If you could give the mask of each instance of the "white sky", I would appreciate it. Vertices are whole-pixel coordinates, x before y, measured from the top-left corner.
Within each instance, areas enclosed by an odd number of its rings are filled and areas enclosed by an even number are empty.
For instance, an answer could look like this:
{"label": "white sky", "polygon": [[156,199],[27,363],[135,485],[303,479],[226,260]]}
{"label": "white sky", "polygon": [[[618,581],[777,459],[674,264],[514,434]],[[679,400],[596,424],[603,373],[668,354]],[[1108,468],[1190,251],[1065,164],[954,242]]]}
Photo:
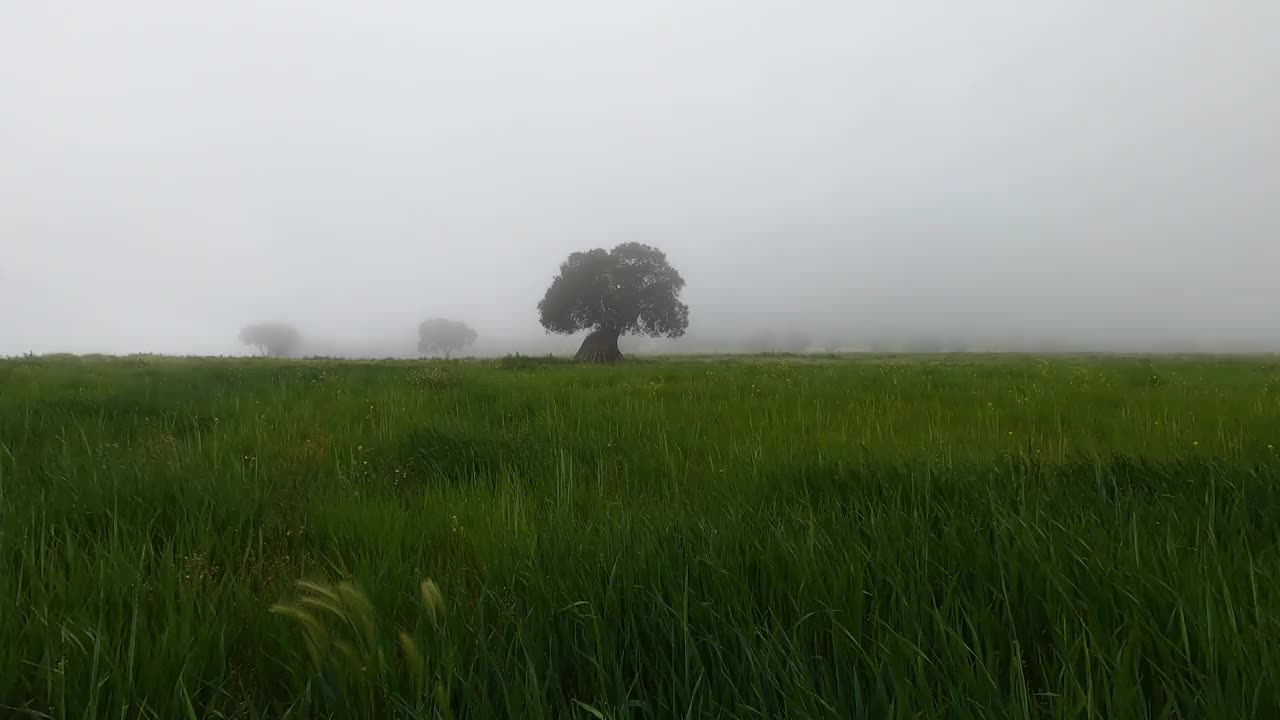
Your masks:
{"label": "white sky", "polygon": [[1280,345],[1280,6],[1275,0],[1037,0],[568,2],[401,2],[344,0],[187,2],[0,0],[0,351],[240,352],[235,333],[244,323],[279,318],[324,338],[412,338],[419,320],[437,314],[468,321],[489,340],[538,335],[535,304],[567,252],[635,239],[662,247],[687,279],[692,335],[799,324],[819,332],[858,334],[873,328],[980,336],[1059,335],[1123,344],[1173,337],[1224,348]]}

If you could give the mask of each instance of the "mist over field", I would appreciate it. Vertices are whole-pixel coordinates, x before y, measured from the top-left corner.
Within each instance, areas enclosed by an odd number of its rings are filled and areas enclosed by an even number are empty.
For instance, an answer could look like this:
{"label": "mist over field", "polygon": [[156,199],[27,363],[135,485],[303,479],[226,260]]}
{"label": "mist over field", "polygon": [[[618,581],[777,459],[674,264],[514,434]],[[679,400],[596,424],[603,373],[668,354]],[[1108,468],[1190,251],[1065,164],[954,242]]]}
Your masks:
{"label": "mist over field", "polygon": [[303,354],[413,356],[418,322],[433,316],[457,318],[477,329],[473,354],[572,352],[580,339],[544,335],[534,306],[569,252],[635,241],[661,247],[688,283],[689,335],[677,340],[622,339],[624,352],[775,350],[788,335],[806,350],[1102,350],[1251,351],[1280,349],[1280,135],[1280,44],[1275,43],[1280,4],[1259,1],[1112,3],[1091,0],[793,4],[743,1],[602,3],[233,2],[204,5],[127,1],[113,3],[9,2],[0,15],[0,352],[241,354],[236,332],[248,322],[285,320],[301,329]]}

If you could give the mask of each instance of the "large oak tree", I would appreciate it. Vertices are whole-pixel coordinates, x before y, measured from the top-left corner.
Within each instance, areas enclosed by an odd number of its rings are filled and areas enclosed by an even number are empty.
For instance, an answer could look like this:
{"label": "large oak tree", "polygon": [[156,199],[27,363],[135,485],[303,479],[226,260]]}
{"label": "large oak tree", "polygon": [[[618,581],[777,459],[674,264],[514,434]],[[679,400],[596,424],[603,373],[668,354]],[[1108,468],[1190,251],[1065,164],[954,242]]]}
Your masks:
{"label": "large oak tree", "polygon": [[541,323],[548,332],[567,334],[590,330],[574,359],[593,362],[611,362],[623,359],[617,340],[622,334],[674,337],[683,335],[688,325],[688,307],[678,299],[686,282],[669,263],[661,250],[639,243],[623,243],[608,251],[599,248],[569,255],[538,305]]}

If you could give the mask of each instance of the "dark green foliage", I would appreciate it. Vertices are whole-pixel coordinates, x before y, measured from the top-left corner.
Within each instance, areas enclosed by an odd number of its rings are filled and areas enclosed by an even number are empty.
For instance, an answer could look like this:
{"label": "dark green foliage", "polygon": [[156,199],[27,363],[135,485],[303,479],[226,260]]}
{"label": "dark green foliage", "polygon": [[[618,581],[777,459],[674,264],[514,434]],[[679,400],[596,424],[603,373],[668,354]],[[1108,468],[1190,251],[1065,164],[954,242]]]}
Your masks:
{"label": "dark green foliage", "polygon": [[503,469],[527,470],[530,458],[537,455],[536,445],[512,432],[475,432],[464,427],[443,425],[417,428],[406,435],[401,449],[410,476],[430,481],[457,482],[468,482],[478,478],[488,481],[501,477]]}
{"label": "dark green foliage", "polygon": [[621,357],[617,349],[617,337],[627,334],[675,337],[683,335],[688,326],[688,306],[680,302],[679,297],[685,283],[680,275],[668,262],[663,251],[638,243],[623,243],[608,251],[598,249],[570,254],[538,305],[541,325],[549,332],[570,334],[582,331],[592,331],[579,353],[579,359],[611,361]]}

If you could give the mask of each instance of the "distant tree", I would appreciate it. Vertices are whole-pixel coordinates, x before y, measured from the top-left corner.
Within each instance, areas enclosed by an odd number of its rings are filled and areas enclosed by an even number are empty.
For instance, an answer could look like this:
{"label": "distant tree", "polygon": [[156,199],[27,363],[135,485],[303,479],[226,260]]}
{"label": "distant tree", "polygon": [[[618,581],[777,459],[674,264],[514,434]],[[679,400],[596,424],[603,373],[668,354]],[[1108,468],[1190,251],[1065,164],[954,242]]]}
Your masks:
{"label": "distant tree", "polygon": [[285,357],[291,355],[297,348],[300,342],[300,335],[297,329],[287,323],[271,322],[247,325],[239,332],[239,338],[242,343],[257,347],[259,352],[264,356],[277,357]]}
{"label": "distant tree", "polygon": [[592,362],[612,362],[623,358],[618,345],[619,336],[627,333],[655,337],[680,337],[688,327],[688,306],[678,300],[686,282],[669,263],[661,250],[639,243],[623,243],[608,251],[599,248],[570,254],[538,305],[541,325],[550,333],[570,334],[585,330],[589,331],[574,359]]}
{"label": "distant tree", "polygon": [[477,333],[465,323],[442,318],[430,318],[419,325],[419,335],[418,350],[421,355],[442,353],[446,359],[451,358],[453,353],[475,342],[477,338]]}

